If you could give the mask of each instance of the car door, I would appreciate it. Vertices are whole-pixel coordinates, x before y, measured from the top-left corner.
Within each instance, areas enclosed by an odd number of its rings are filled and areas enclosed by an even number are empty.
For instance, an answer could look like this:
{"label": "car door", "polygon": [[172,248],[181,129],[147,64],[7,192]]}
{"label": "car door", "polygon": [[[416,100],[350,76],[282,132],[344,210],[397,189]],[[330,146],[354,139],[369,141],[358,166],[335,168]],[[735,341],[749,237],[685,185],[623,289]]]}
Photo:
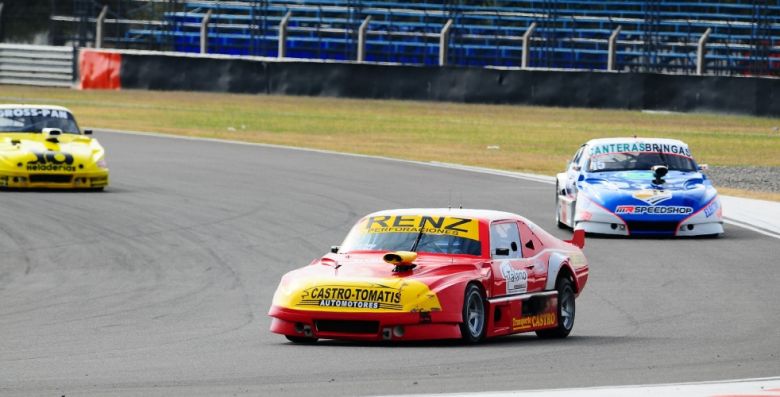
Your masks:
{"label": "car door", "polygon": [[534,233],[534,229],[538,227],[518,220],[522,257],[526,262],[526,266],[529,270],[529,277],[528,292],[534,292],[541,291],[545,289],[548,271],[550,250],[546,250],[540,238]]}
{"label": "car door", "polygon": [[494,278],[493,292],[495,296],[515,295],[530,292],[537,287],[534,278],[534,264],[523,257],[518,223],[514,220],[492,222],[490,226],[490,245]]}

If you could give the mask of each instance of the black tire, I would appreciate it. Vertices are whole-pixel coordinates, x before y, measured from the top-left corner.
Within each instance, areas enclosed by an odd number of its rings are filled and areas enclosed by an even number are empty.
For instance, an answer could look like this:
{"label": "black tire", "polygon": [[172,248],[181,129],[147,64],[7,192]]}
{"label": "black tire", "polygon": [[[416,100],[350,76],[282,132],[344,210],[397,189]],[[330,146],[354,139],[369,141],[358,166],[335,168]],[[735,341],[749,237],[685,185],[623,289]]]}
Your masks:
{"label": "black tire", "polygon": [[556,289],[558,292],[558,305],[557,309],[558,323],[557,327],[543,330],[536,331],[537,336],[541,338],[552,339],[558,339],[567,337],[573,328],[576,310],[575,295],[572,283],[568,278],[562,277],[557,281]]}
{"label": "black tire", "polygon": [[312,344],[316,343],[318,339],[313,337],[305,337],[297,336],[285,335],[286,338],[290,341],[297,344]]}
{"label": "black tire", "polygon": [[460,324],[460,328],[463,341],[467,343],[476,343],[481,341],[485,338],[487,321],[485,299],[482,292],[479,287],[473,284],[469,284],[465,290],[463,308],[462,312],[464,321]]}

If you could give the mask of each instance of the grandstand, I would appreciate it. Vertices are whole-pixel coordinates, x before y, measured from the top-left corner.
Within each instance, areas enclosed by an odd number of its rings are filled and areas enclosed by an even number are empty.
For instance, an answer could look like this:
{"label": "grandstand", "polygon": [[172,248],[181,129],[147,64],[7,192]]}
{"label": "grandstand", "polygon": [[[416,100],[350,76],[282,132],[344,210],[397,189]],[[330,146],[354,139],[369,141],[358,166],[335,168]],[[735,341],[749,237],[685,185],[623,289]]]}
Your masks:
{"label": "grandstand", "polygon": [[109,5],[107,47],[157,49],[200,53],[201,25],[208,14],[208,53],[278,57],[281,21],[288,15],[286,34],[286,57],[348,61],[357,60],[360,25],[368,20],[365,41],[365,61],[417,65],[438,65],[440,36],[443,26],[452,20],[445,61],[449,65],[472,66],[519,67],[522,61],[523,37],[532,25],[536,27],[529,36],[528,67],[588,70],[608,69],[609,37],[620,28],[615,45],[614,70],[684,74],[696,74],[698,42],[709,31],[703,65],[706,74],[727,75],[780,75],[780,4],[763,0],[709,1],[701,0],[521,0],[457,1],[259,0],[229,1],[197,0],[116,0],[110,1],[74,0],[72,13],[64,6],[55,11],[52,20],[59,24],[57,40],[66,43],[85,43],[93,39],[94,26],[103,5]]}

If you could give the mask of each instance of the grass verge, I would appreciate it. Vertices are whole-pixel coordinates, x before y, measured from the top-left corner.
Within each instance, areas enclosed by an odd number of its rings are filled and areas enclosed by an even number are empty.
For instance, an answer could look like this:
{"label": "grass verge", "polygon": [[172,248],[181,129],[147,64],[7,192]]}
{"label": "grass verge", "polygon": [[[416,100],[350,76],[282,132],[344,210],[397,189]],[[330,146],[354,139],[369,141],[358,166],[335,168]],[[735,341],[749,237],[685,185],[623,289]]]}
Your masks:
{"label": "grass verge", "polygon": [[[621,136],[665,137],[686,140],[699,162],[717,166],[780,166],[780,119],[728,115],[647,113],[632,111],[443,103],[431,102],[362,100],[349,99],[126,90],[118,91],[92,91],[14,86],[0,86],[0,101],[7,102],[62,104],[74,111],[82,125],[299,146],[424,161],[439,161],[551,175],[562,170],[566,162],[581,144],[591,138]],[[780,201],[780,194],[728,189],[729,194]]]}

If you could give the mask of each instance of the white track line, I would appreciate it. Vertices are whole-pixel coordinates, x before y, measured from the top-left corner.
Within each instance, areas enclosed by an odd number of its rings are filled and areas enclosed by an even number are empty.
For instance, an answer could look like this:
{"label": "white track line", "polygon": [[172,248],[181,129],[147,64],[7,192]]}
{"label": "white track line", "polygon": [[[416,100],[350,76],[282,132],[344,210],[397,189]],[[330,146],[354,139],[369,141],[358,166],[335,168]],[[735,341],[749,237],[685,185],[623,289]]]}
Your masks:
{"label": "white track line", "polygon": [[760,228],[726,217],[724,217],[724,222],[728,224],[732,225],[752,231],[763,235],[777,239],[780,239],[780,234]]}
{"label": "white track line", "polygon": [[[211,142],[229,144],[253,146],[291,150],[362,158],[377,159],[440,168],[494,175],[543,183],[551,185],[555,183],[555,177],[533,174],[499,170],[487,168],[440,162],[433,161],[428,162],[409,160],[380,156],[349,153],[320,149],[305,148],[292,146],[262,143],[248,142],[214,138],[196,137],[152,132],[134,131],[89,127],[87,128],[106,132],[174,139]],[[726,223],[752,231],[773,238],[780,239],[780,234],[751,224],[741,219],[735,219],[728,217],[724,217]],[[780,224],[775,228],[780,231]],[[776,205],[780,209],[780,202]]]}
{"label": "white track line", "polygon": [[780,376],[770,378],[756,378],[709,382],[699,382],[668,384],[603,387],[559,389],[495,392],[403,395],[405,397],[529,397],[533,396],[552,397],[622,397],[626,396],[653,397],[661,396],[668,397],[780,397]]}

